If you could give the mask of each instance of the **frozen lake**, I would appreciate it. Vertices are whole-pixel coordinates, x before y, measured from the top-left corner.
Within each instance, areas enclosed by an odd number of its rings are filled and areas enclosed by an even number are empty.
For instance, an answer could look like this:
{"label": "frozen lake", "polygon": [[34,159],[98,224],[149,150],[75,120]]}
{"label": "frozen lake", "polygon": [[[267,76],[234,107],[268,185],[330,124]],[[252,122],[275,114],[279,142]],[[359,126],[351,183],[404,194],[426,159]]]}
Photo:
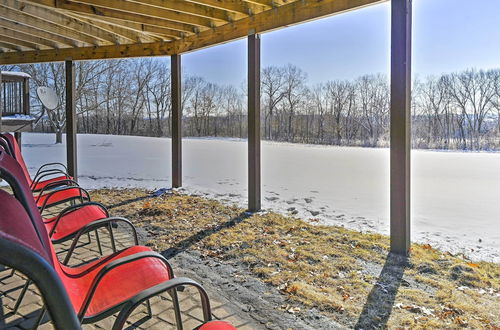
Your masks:
{"label": "frozen lake", "polygon": [[[263,208],[307,218],[318,218],[322,223],[340,225],[357,230],[389,233],[389,150],[351,147],[317,146],[268,142],[262,142],[262,157]],[[412,156],[412,239],[456,253],[461,251],[472,258],[500,262],[500,153],[477,153],[445,152],[414,150]],[[157,188],[170,187],[170,139],[121,136],[91,135],[78,135],[80,184],[88,188],[111,187],[134,187]],[[246,206],[246,182],[247,154],[246,141],[226,139],[202,139],[186,138],[183,143],[184,185],[187,192],[199,194]],[[54,145],[54,134],[23,134],[23,152],[31,171],[43,163],[56,160],[65,161],[64,145]]]}

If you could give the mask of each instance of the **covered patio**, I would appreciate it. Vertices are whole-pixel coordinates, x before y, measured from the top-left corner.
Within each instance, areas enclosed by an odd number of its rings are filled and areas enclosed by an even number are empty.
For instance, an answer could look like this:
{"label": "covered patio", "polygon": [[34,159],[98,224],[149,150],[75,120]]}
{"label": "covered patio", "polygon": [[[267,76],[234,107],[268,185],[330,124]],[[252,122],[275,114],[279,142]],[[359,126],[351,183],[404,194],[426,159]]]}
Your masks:
{"label": "covered patio", "polygon": [[[77,180],[78,176],[77,159],[78,153],[75,96],[75,61],[154,56],[170,56],[171,62],[172,122],[172,169],[171,180],[173,188],[182,187],[182,74],[182,54],[244,38],[248,40],[248,104],[248,210],[253,213],[260,210],[263,196],[261,178],[261,116],[260,112],[261,34],[289,26],[358,9],[387,1],[383,0],[254,0],[250,1],[216,0],[173,1],[151,0],[145,1],[43,0],[4,0],[0,5],[0,30],[0,65],[65,61],[66,79],[65,94],[67,162],[68,173]],[[410,246],[410,157],[411,141],[410,137],[411,101],[411,0],[391,0],[391,93],[390,111],[391,117],[390,180],[390,248],[393,253],[407,256]]]}

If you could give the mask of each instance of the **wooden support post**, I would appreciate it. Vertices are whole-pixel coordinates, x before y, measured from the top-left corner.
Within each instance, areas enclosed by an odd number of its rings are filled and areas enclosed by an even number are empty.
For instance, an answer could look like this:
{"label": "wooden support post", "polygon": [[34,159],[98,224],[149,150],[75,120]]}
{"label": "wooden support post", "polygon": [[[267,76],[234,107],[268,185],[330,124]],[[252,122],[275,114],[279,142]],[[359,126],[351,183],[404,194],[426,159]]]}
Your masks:
{"label": "wooden support post", "polygon": [[412,6],[412,0],[391,0],[391,101],[390,110],[391,114],[390,153],[390,184],[391,252],[407,255],[410,248],[410,167],[411,139],[411,46]]}
{"label": "wooden support post", "polygon": [[182,116],[181,83],[181,56],[176,54],[171,56],[171,87],[172,109],[172,187],[177,188],[182,186]]}
{"label": "wooden support post", "polygon": [[249,198],[248,207],[250,212],[255,212],[261,210],[261,163],[260,106],[260,60],[261,56],[260,51],[260,36],[257,34],[248,35],[248,188]]}
{"label": "wooden support post", "polygon": [[66,141],[68,174],[73,177],[76,182],[77,180],[77,119],[75,103],[75,77],[74,64],[72,60],[65,60],[66,80],[66,84],[65,88],[66,94]]}

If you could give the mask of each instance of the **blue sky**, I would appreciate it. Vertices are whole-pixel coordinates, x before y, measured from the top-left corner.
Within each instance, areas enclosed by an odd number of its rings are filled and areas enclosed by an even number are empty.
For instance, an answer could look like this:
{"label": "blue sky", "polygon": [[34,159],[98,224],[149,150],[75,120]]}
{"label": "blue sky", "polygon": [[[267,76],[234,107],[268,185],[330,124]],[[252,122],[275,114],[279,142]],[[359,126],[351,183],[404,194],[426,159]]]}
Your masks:
{"label": "blue sky", "polygon": [[[331,79],[351,79],[364,74],[389,73],[390,27],[390,9],[389,2],[355,11],[267,33],[262,35],[262,66],[291,63],[300,67],[308,73],[308,81],[313,84]],[[500,68],[500,0],[413,0],[413,74],[421,77],[475,67],[481,69]],[[217,83],[240,85],[246,76],[246,39],[183,55],[183,68],[186,73],[199,75]]]}

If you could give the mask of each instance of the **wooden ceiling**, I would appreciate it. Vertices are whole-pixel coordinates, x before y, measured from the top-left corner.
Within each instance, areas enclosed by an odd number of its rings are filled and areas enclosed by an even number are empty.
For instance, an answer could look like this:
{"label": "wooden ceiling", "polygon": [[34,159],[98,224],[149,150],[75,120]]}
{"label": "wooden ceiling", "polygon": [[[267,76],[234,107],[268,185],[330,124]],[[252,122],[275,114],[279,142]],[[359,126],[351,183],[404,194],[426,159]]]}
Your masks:
{"label": "wooden ceiling", "polygon": [[385,0],[188,0],[6,0],[0,0],[0,64],[14,64],[59,61],[68,59],[79,60],[169,55],[179,54],[241,38],[254,33],[260,33],[381,2]]}

